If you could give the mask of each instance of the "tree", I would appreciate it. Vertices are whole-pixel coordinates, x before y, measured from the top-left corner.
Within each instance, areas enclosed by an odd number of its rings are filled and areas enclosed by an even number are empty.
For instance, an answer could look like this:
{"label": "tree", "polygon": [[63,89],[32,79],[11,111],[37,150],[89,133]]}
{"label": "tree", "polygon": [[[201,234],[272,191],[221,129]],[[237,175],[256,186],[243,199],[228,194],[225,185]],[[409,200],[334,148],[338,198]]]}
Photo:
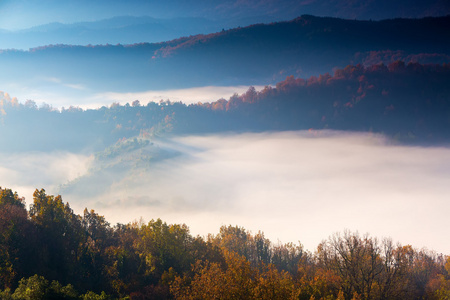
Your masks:
{"label": "tree", "polygon": [[243,227],[228,225],[230,226],[223,226],[220,228],[220,232],[213,240],[218,246],[222,248],[248,258],[250,255],[249,242],[250,244],[250,236],[247,232]]}
{"label": "tree", "polygon": [[270,264],[265,269],[262,273],[259,274],[255,287],[253,291],[255,299],[295,299],[297,291],[296,292],[292,277],[288,272],[284,271],[279,272],[274,265]]}
{"label": "tree", "polygon": [[36,275],[26,279],[24,278],[19,281],[19,286],[12,295],[14,299],[35,300],[39,300],[43,299],[47,296],[49,283],[44,277]]}
{"label": "tree", "polygon": [[17,206],[21,208],[25,208],[25,205],[24,198],[20,198],[17,193],[13,193],[11,189],[2,189],[0,186],[0,206],[4,206],[9,205]]}
{"label": "tree", "polygon": [[83,300],[109,300],[112,298],[108,295],[103,291],[99,294],[97,294],[91,291],[88,291],[88,292],[80,297]]}
{"label": "tree", "polygon": [[31,227],[27,217],[27,213],[25,206],[24,199],[19,197],[9,189],[4,189],[0,188],[0,288],[12,288],[17,276],[23,276],[28,268],[28,263],[33,260],[32,248],[26,236],[30,233]]}
{"label": "tree", "polygon": [[137,243],[137,249],[141,256],[142,261],[145,262],[146,271],[147,275],[160,277],[164,271],[168,271],[171,267],[178,273],[189,270],[190,266],[194,261],[190,252],[192,238],[186,225],[169,225],[161,220],[151,220],[148,224],[142,226],[139,231],[139,239]]}
{"label": "tree", "polygon": [[243,257],[235,253],[225,250],[224,254],[227,266],[223,267],[218,263],[214,263],[197,261],[192,267],[192,272],[195,274],[190,278],[177,276],[171,286],[171,293],[178,299],[253,299],[253,290],[255,287],[255,280],[254,275],[256,270],[251,268],[250,263]]}
{"label": "tree", "polygon": [[80,280],[85,288],[90,290],[99,292],[106,289],[110,289],[110,283],[107,279],[107,272],[105,272],[108,260],[107,258],[108,254],[107,250],[113,243],[113,230],[104,217],[98,214],[93,210],[85,209],[81,221],[81,225],[85,235],[82,245],[81,252],[79,260]]}
{"label": "tree", "polygon": [[327,269],[337,274],[341,277],[342,283],[341,287],[346,299],[350,299],[356,294],[360,296],[364,299],[372,299],[374,284],[382,271],[382,262],[380,258],[380,248],[377,239],[373,239],[367,236],[361,238],[358,233],[353,234],[347,231],[345,231],[343,236],[336,234],[332,236],[329,240],[319,245],[318,252],[318,257],[321,264]]}
{"label": "tree", "polygon": [[304,251],[302,244],[297,245],[293,243],[288,243],[286,244],[281,244],[273,247],[272,252],[273,253],[272,258],[272,262],[279,270],[283,270],[287,271],[292,274],[295,274],[298,268],[299,263],[303,260],[308,260],[308,253]]}
{"label": "tree", "polygon": [[37,227],[39,238],[37,242],[36,248],[40,256],[38,263],[46,278],[53,279],[57,279],[65,282],[69,282],[69,276],[75,268],[79,258],[79,247],[83,237],[80,217],[74,214],[68,203],[64,204],[61,196],[57,196],[47,195],[44,189],[36,190],[33,195],[34,201],[30,209],[30,214],[31,220]]}
{"label": "tree", "polygon": [[252,103],[254,103],[257,99],[258,94],[256,90],[253,86],[250,86],[246,92],[242,95],[242,98],[243,102]]}
{"label": "tree", "polygon": [[63,286],[57,281],[52,281],[49,285],[49,281],[42,276],[34,275],[28,278],[24,278],[19,281],[19,285],[15,291],[12,295],[12,299],[23,300],[31,300],[54,299],[68,299],[73,300],[78,299],[78,295],[71,284]]}

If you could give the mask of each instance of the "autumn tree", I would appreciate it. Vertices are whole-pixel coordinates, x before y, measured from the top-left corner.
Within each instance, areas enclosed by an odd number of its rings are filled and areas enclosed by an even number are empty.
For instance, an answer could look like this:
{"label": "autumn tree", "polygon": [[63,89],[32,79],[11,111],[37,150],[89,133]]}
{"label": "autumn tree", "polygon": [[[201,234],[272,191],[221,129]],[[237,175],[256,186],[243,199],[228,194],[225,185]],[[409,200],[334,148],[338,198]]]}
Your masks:
{"label": "autumn tree", "polygon": [[324,268],[330,270],[339,275],[342,279],[341,287],[346,299],[351,299],[355,294],[359,295],[362,299],[372,299],[374,285],[382,271],[382,261],[380,255],[381,250],[377,239],[371,238],[368,236],[360,237],[358,233],[353,234],[347,231],[343,235],[335,234],[329,240],[319,244],[317,256]]}
{"label": "autumn tree", "polygon": [[225,262],[225,266],[222,266],[218,263],[214,263],[198,261],[192,267],[193,276],[189,278],[177,276],[171,286],[171,293],[178,299],[253,299],[253,290],[255,286],[255,280],[256,270],[252,268],[248,260],[236,253],[224,250]]}
{"label": "autumn tree", "polygon": [[291,274],[286,271],[278,271],[273,264],[269,264],[258,274],[253,291],[254,298],[257,299],[298,299],[299,292],[296,288]]}
{"label": "autumn tree", "polygon": [[11,189],[4,189],[0,188],[0,288],[12,288],[17,277],[26,274],[27,266],[33,256],[28,242],[27,235],[31,234],[31,225],[27,218],[27,213],[25,206],[24,199],[19,197],[17,193],[13,193]]}

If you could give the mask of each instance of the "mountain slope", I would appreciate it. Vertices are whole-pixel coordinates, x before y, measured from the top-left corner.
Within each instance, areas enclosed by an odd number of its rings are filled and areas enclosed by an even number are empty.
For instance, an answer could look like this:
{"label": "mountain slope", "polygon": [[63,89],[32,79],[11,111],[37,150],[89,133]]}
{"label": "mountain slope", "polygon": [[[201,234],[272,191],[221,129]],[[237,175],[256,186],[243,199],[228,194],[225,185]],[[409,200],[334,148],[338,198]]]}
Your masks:
{"label": "mountain slope", "polygon": [[[186,37],[162,43],[106,46],[69,46],[61,45],[37,48],[26,51],[3,51],[0,56],[3,71],[0,78],[5,86],[12,87],[18,82],[29,90],[42,88],[56,82],[70,86],[82,87],[73,91],[83,95],[109,91],[123,92],[168,89],[213,85],[259,85],[274,84],[289,75],[305,77],[331,72],[335,67],[343,67],[352,63],[388,63],[401,59],[407,62],[441,63],[450,61],[450,17],[415,19],[399,19],[379,21],[361,21],[303,16],[289,22],[263,24],[223,31],[214,34]],[[24,95],[23,90],[7,90],[14,95]]]}
{"label": "mountain slope", "polygon": [[[450,140],[450,65],[423,65],[411,63],[396,62],[387,66],[377,65],[366,68],[360,65],[337,69],[333,76],[326,74],[305,79],[291,77],[259,92],[252,88],[240,96],[234,95],[228,101],[223,99],[211,103],[191,105],[168,101],[158,104],[150,102],[144,106],[138,101],[123,106],[116,104],[98,109],[85,111],[73,108],[59,112],[47,107],[38,108],[29,102],[22,104],[5,96],[0,103],[1,118],[0,133],[2,137],[1,151],[39,151],[62,150],[78,151],[85,150],[102,150],[118,141],[135,137],[144,139],[171,134],[185,135],[225,132],[247,132],[305,130],[312,128],[357,131],[367,131],[385,134],[400,141],[417,144],[428,143],[448,144]],[[115,159],[115,148],[111,148],[104,157]]]}
{"label": "mountain slope", "polygon": [[138,42],[158,42],[170,40],[182,36],[186,36],[194,34],[206,34],[211,32],[215,32],[223,28],[223,24],[202,18],[184,18],[158,19],[150,17],[142,17],[120,16],[113,18],[89,22],[80,22],[69,24],[65,24],[58,22],[50,23],[21,30],[0,32],[0,49],[22,49],[26,50],[43,45],[56,44],[89,45],[87,44],[130,44]]}
{"label": "mountain slope", "polygon": [[242,26],[253,23],[289,20],[303,14],[338,17],[338,18],[376,20],[401,17],[406,18],[418,18],[432,16],[442,16],[450,14],[450,3],[446,0],[304,0],[300,1],[296,0],[168,0],[164,1],[120,0],[100,0],[94,1],[84,0],[70,1],[42,0],[38,2],[27,0],[15,0],[5,4],[0,12],[0,29],[25,28],[52,22],[74,23],[84,21],[107,19],[118,16],[151,16],[166,19],[185,17],[189,18],[206,16],[210,19],[225,24],[240,21]]}

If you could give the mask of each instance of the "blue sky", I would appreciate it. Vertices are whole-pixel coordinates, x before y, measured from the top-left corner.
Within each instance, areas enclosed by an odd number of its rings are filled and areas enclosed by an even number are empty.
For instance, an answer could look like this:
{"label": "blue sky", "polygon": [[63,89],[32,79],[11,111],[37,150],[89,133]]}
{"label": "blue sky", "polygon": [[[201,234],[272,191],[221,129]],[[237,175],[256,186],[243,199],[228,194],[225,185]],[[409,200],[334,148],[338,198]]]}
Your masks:
{"label": "blue sky", "polygon": [[151,16],[157,18],[190,17],[204,17],[212,19],[229,19],[256,18],[269,15],[275,21],[292,19],[302,14],[348,18],[369,19],[377,19],[397,17],[421,17],[431,15],[445,15],[450,13],[450,2],[446,0],[351,0],[163,0],[25,0],[0,0],[0,28],[12,30],[28,28],[34,26],[53,22],[70,23],[85,21],[92,21],[124,15],[133,16]]}
{"label": "blue sky", "polygon": [[[51,0],[36,1],[30,0],[2,0],[0,6],[0,28],[14,30],[28,28],[34,26],[53,22],[70,23],[85,21],[93,21],[111,17],[117,14],[134,14],[134,5],[122,6],[122,10],[118,9],[122,1],[90,1],[78,0],[80,1],[64,0],[57,1]],[[106,6],[106,2],[111,3]]]}
{"label": "blue sky", "polygon": [[198,17],[219,18],[224,16],[237,17],[244,17],[256,15],[276,14],[279,19],[296,17],[296,12],[290,12],[285,7],[291,7],[292,0],[278,1],[251,0],[243,1],[168,0],[164,1],[140,0],[112,0],[108,1],[102,0],[93,1],[79,0],[43,0],[39,1],[33,0],[0,0],[0,28],[12,30],[28,28],[34,26],[53,22],[72,23],[83,21],[94,21],[123,15],[134,16],[150,16],[158,18],[189,17]]}

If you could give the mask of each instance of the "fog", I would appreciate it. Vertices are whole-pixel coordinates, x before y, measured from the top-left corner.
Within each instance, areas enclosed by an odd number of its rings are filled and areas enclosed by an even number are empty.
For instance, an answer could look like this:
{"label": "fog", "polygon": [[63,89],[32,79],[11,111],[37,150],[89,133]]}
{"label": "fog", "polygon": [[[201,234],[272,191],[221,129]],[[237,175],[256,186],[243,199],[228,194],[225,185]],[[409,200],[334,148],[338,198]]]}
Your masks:
{"label": "fog", "polygon": [[[295,132],[248,134],[232,134],[205,136],[186,136],[155,142],[161,151],[176,151],[180,154],[167,159],[153,162],[148,170],[122,171],[125,177],[117,179],[109,186],[92,195],[80,194],[88,182],[94,186],[103,179],[91,177],[87,181],[79,180],[72,181],[73,186],[81,185],[61,195],[80,214],[85,207],[94,209],[113,224],[117,222],[127,223],[141,217],[146,221],[156,217],[170,223],[186,223],[194,234],[218,233],[220,226],[229,224],[242,226],[255,233],[260,230],[274,242],[301,242],[307,249],[314,251],[319,242],[335,232],[347,229],[380,237],[391,237],[396,241],[420,248],[425,246],[439,252],[450,254],[450,243],[448,239],[450,183],[450,148],[438,147],[412,147],[399,145],[380,135],[329,131],[299,131]],[[57,193],[59,184],[88,175],[92,157],[66,153],[29,153],[14,157],[1,157],[0,181],[2,185],[15,189],[22,195],[37,187],[45,187],[48,193]],[[33,201],[26,195],[28,204]]]}
{"label": "fog", "polygon": [[[90,88],[75,82],[64,82],[58,78],[44,78],[40,78],[37,82],[32,84],[10,85],[6,84],[4,88],[12,95],[16,96],[18,101],[23,103],[30,98],[40,106],[44,102],[55,108],[69,107],[75,103],[80,107],[84,109],[96,109],[105,106],[109,107],[112,102],[123,104],[131,103],[138,98],[143,106],[149,102],[159,102],[162,100],[169,100],[174,102],[181,101],[186,104],[211,102],[221,98],[228,99],[235,93],[240,94],[244,93],[248,90],[249,86],[244,85],[236,86],[207,86],[182,89],[162,90],[151,90],[147,91],[122,93],[111,91],[95,91]],[[265,86],[255,86],[256,91],[262,90]]]}
{"label": "fog", "polygon": [[86,174],[93,159],[93,155],[86,155],[64,152],[52,152],[48,153],[38,152],[26,153],[0,153],[0,186],[11,189],[18,192],[19,196],[25,197],[26,203],[31,205],[33,190],[44,188],[48,194],[56,194],[59,190],[60,185],[71,181]]}
{"label": "fog", "polygon": [[[97,99],[102,103],[110,103],[114,101],[121,103],[131,102],[135,99],[141,99],[141,103],[144,104],[148,102],[158,102],[161,100],[169,99],[174,102],[181,101],[186,104],[195,104],[199,102],[211,102],[221,98],[228,99],[234,94],[243,94],[248,90],[249,86],[242,85],[240,86],[210,86],[181,89],[167,90],[160,90],[131,93],[118,93],[114,92],[100,93],[93,97],[93,100]],[[262,90],[265,86],[254,86],[257,91]]]}

